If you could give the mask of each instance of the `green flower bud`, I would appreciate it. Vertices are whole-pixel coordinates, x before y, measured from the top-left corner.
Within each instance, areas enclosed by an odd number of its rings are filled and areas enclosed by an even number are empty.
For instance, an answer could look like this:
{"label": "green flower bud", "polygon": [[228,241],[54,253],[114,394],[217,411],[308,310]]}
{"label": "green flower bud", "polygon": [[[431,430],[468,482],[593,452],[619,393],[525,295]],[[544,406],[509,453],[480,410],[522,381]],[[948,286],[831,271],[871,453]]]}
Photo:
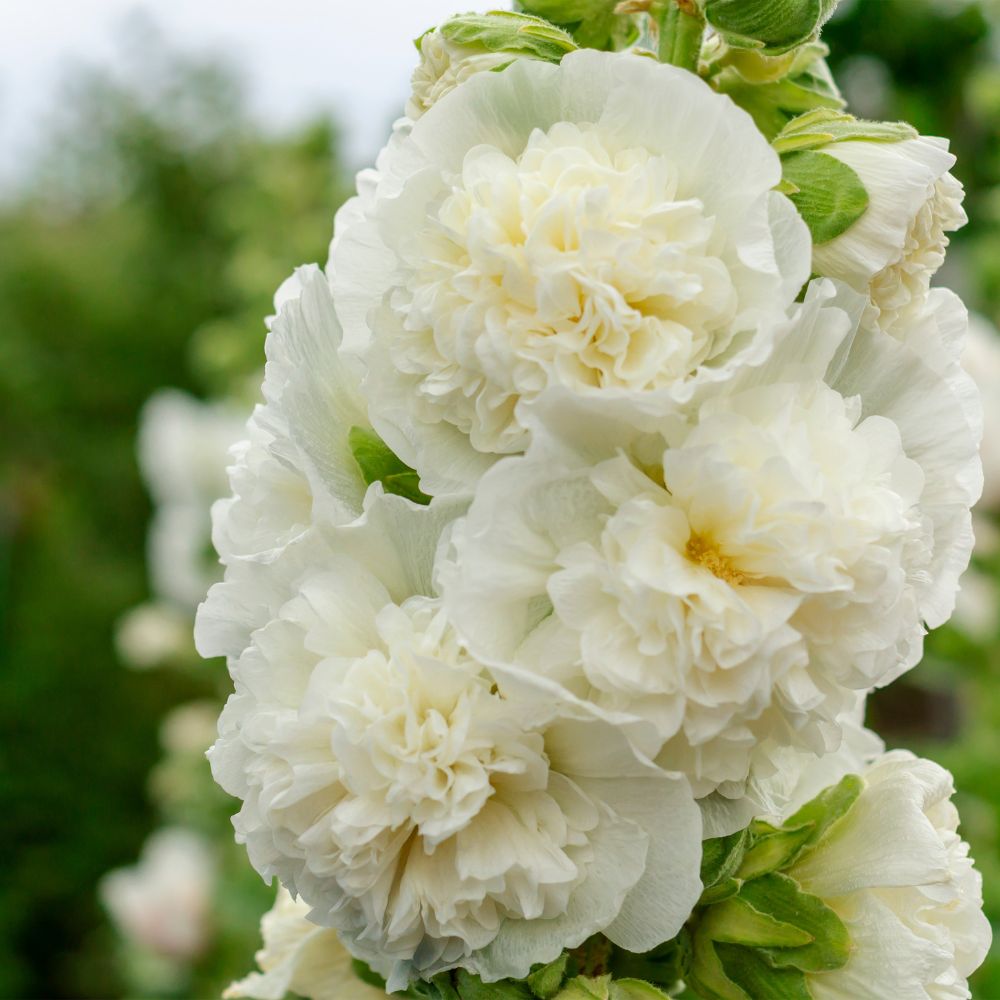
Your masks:
{"label": "green flower bud", "polygon": [[761,49],[771,55],[784,53],[818,36],[819,31],[834,12],[839,0],[699,0],[702,11],[707,21],[729,45],[745,48]]}

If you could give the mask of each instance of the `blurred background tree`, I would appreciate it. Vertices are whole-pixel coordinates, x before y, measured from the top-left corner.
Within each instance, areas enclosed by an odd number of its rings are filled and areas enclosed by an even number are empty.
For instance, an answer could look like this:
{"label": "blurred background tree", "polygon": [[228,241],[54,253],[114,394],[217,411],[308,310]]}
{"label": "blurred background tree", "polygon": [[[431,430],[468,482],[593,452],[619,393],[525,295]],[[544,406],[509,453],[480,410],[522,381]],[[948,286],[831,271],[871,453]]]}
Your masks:
{"label": "blurred background tree", "polygon": [[[172,50],[147,25],[129,39],[123,75],[81,69],[67,80],[48,146],[25,187],[0,207],[0,650],[5,682],[0,688],[0,847],[6,856],[0,899],[0,997],[110,997],[130,994],[118,942],[97,902],[96,883],[108,869],[134,862],[149,832],[164,820],[221,831],[231,804],[212,787],[201,754],[175,754],[158,767],[160,722],[174,706],[222,696],[229,682],[218,662],[142,675],[122,668],[113,649],[115,622],[149,595],[143,551],[150,508],[134,458],[138,413],[150,393],[166,384],[198,394],[253,397],[249,377],[262,364],[263,324],[275,288],[299,262],[324,261],[335,209],[348,192],[334,120],[327,116],[287,136],[266,135],[250,118],[238,73],[219,59],[195,60]],[[924,133],[951,136],[972,222],[957,238],[943,278],[995,323],[1000,313],[1000,12],[990,4],[954,0],[853,0],[825,30],[834,68],[856,114],[910,120]],[[1000,786],[995,773],[1000,754],[1000,557],[984,545],[975,558],[994,613],[972,631],[961,622],[931,635],[924,664],[872,701],[872,720],[890,740],[938,760],[955,773],[966,835],[986,880],[987,912],[1000,927]],[[219,920],[236,930],[200,961],[191,980],[171,986],[177,996],[207,997],[250,968],[258,915],[271,898],[245,863],[225,863],[221,877],[233,887]],[[1000,998],[1000,959],[990,958],[973,982],[974,997]],[[981,532],[998,525],[984,516]]]}
{"label": "blurred background tree", "polygon": [[[47,151],[21,194],[0,209],[0,556],[0,728],[5,736],[0,754],[0,847],[5,859],[0,902],[0,995],[7,997],[111,997],[123,993],[109,957],[114,942],[96,898],[95,883],[108,868],[133,861],[155,820],[146,793],[147,774],[159,755],[158,722],[170,706],[227,686],[221,663],[143,676],[119,667],[112,642],[115,621],[148,593],[143,556],[149,506],[135,462],[136,414],[153,389],[167,384],[198,392],[224,390],[262,363],[263,323],[274,290],[297,263],[325,259],[334,211],[346,193],[336,127],[326,117],[282,138],[265,135],[249,119],[238,74],[219,60],[195,61],[171,50],[146,26],[132,32],[125,76],[81,69],[67,80]],[[247,948],[217,972],[222,983],[250,967],[259,910],[249,914]]]}

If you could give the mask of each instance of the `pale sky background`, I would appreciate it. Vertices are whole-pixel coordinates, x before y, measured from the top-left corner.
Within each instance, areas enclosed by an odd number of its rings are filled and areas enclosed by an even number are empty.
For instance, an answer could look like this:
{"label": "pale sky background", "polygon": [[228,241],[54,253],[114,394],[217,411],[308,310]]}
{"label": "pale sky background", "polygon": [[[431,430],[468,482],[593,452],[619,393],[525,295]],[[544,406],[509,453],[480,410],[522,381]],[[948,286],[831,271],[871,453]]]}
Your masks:
{"label": "pale sky background", "polygon": [[129,13],[140,9],[152,16],[171,45],[186,50],[219,51],[230,54],[249,80],[252,105],[258,117],[274,130],[296,123],[316,111],[333,107],[345,128],[350,160],[356,166],[371,158],[385,136],[390,119],[401,111],[416,55],[412,39],[450,14],[490,4],[452,0],[0,0],[0,189],[15,179],[37,144],[64,69],[74,63],[114,64],[116,54],[115,38]]}

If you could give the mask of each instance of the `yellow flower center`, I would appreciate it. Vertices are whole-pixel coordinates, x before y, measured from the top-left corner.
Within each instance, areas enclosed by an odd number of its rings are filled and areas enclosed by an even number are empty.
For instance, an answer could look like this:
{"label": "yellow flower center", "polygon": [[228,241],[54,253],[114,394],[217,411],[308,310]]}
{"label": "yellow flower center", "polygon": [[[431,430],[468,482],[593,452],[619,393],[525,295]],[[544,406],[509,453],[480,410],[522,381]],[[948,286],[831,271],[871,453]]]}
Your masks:
{"label": "yellow flower center", "polygon": [[746,576],[732,564],[715,543],[701,535],[692,532],[688,540],[686,548],[686,556],[690,561],[702,566],[718,578],[725,581],[734,586],[740,585],[746,582]]}

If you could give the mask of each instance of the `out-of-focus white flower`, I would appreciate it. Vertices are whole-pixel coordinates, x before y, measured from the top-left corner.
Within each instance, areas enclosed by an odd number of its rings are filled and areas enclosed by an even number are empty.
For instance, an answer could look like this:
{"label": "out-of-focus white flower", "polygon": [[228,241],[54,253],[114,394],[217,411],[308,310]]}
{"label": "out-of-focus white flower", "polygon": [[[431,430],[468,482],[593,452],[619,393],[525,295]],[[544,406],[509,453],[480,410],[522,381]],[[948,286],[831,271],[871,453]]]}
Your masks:
{"label": "out-of-focus white flower", "polygon": [[491,52],[472,47],[455,44],[447,39],[439,29],[425,33],[418,41],[420,61],[412,76],[412,94],[406,106],[406,115],[412,120],[416,120],[433,106],[440,99],[477,73],[488,72],[511,63],[516,55],[509,52]]}
{"label": "out-of-focus white flower", "polygon": [[[693,420],[552,392],[524,412],[534,421],[532,446],[524,457],[505,459],[483,476],[467,517],[456,524],[440,571],[445,607],[472,653],[487,663],[516,661],[608,710],[630,713],[653,722],[665,744],[658,760],[689,775],[699,797],[718,789],[727,796],[742,797],[759,749],[785,743],[823,754],[839,745],[838,718],[863,690],[889,682],[920,659],[924,629],[946,621],[971,548],[970,509],[980,486],[975,433],[962,396],[911,348],[873,327],[854,331],[847,313],[829,302],[831,284],[812,288],[794,328],[764,367],[750,371],[701,406]],[[840,297],[858,313],[861,305],[845,288]],[[845,360],[841,348],[853,335],[852,350]]]}
{"label": "out-of-focus white flower", "polygon": [[581,51],[568,54],[559,65],[522,59],[501,73],[478,73],[395,138],[379,158],[378,172],[363,175],[360,195],[339,214],[331,258],[336,301],[349,349],[362,353],[368,365],[366,388],[373,426],[433,494],[467,489],[498,455],[523,451],[529,437],[518,404],[555,385],[592,397],[641,395],[677,402],[765,357],[808,273],[809,234],[788,200],[772,190],[781,175],[778,158],[747,115],[691,74],[629,55]]}
{"label": "out-of-focus white flower", "polygon": [[586,706],[558,702],[545,685],[514,669],[492,676],[465,652],[432,595],[430,576],[441,527],[461,509],[438,501],[427,508],[373,490],[363,520],[331,533],[331,549],[298,584],[297,593],[230,664],[236,686],[220,721],[220,738],[209,754],[217,781],[244,803],[233,824],[262,876],[275,877],[310,904],[313,920],[337,928],[348,948],[387,977],[392,988],[460,964],[489,980],[525,976],[534,963],[550,960],[599,931],[633,951],[644,951],[678,932],[697,898],[701,823],[686,779],[663,772],[636,753],[617,727]]}
{"label": "out-of-focus white flower", "polygon": [[279,888],[275,905],[261,920],[263,947],[255,955],[261,971],[252,973],[231,985],[223,994],[225,1000],[245,997],[254,1000],[282,1000],[289,992],[310,1000],[374,1000],[386,997],[383,990],[366,984],[355,975],[351,966],[351,957],[341,943],[335,931],[315,924],[308,920],[309,906],[301,900],[295,900],[284,888]]}
{"label": "out-of-focus white flower", "polygon": [[232,494],[212,507],[212,540],[226,568],[224,581],[213,586],[197,614],[196,641],[203,656],[237,655],[247,646],[250,633],[270,620],[294,591],[294,582],[305,565],[313,565],[322,542],[322,526],[348,522],[360,515],[366,484],[348,443],[351,428],[369,426],[355,373],[340,358],[341,334],[326,277],[316,266],[301,267],[280,287],[265,346],[267,360],[263,390],[266,403],[257,407],[246,426],[244,440],[234,447],[229,476]]}
{"label": "out-of-focus white flower", "polygon": [[807,976],[810,993],[817,1000],[946,1000],[970,997],[966,979],[984,960],[991,942],[991,928],[982,910],[982,881],[969,856],[969,847],[958,835],[959,814],[950,800],[954,792],[951,774],[935,764],[899,750],[883,756],[863,772],[864,787],[857,801],[823,838],[786,872],[806,891],[820,897],[843,920],[851,937],[851,957],[842,969]]}
{"label": "out-of-focus white flower", "polygon": [[961,184],[948,172],[955,161],[943,139],[919,137],[896,142],[846,141],[832,143],[821,150],[848,165],[858,174],[870,197],[868,209],[857,222],[837,238],[813,248],[813,267],[817,274],[844,280],[859,292],[869,295],[881,327],[903,336],[914,310],[920,311],[926,299],[931,279],[943,262],[949,240],[946,234],[961,227],[968,220],[962,207],[963,191]]}
{"label": "out-of-focus white flower", "polygon": [[227,406],[202,402],[178,390],[167,389],[154,394],[146,404],[140,418],[139,447],[140,466],[156,507],[148,535],[148,558],[153,590],[158,596],[185,609],[194,609],[219,575],[217,561],[210,551],[210,506],[227,492],[226,470],[228,449],[242,436],[245,417]]}
{"label": "out-of-focus white flower", "polygon": [[994,639],[1000,627],[1000,590],[992,576],[971,567],[963,577],[955,608],[952,624],[975,641],[988,642]]}
{"label": "out-of-focus white flower", "polygon": [[191,622],[189,614],[179,610],[174,605],[161,601],[142,604],[131,609],[117,622],[115,633],[115,645],[120,657],[126,665],[140,670],[154,668],[170,660],[193,652],[191,636]]}
{"label": "out-of-focus white flower", "polygon": [[182,828],[167,828],[154,833],[146,843],[139,861],[134,867],[118,869],[103,876],[99,889],[101,898],[121,934],[131,943],[162,957],[181,962],[188,962],[196,958],[208,944],[211,932],[212,900],[216,879],[216,865],[211,849],[202,836]]}
{"label": "out-of-focus white flower", "polygon": [[213,700],[201,700],[180,705],[170,711],[163,719],[160,730],[160,742],[167,754],[203,754],[214,741],[217,728],[218,706]]}
{"label": "out-of-focus white flower", "polygon": [[962,356],[962,364],[975,381],[980,391],[983,410],[983,438],[981,451],[984,475],[984,488],[980,507],[989,510],[1000,510],[1000,334],[989,321],[979,315],[971,315],[968,334]]}

